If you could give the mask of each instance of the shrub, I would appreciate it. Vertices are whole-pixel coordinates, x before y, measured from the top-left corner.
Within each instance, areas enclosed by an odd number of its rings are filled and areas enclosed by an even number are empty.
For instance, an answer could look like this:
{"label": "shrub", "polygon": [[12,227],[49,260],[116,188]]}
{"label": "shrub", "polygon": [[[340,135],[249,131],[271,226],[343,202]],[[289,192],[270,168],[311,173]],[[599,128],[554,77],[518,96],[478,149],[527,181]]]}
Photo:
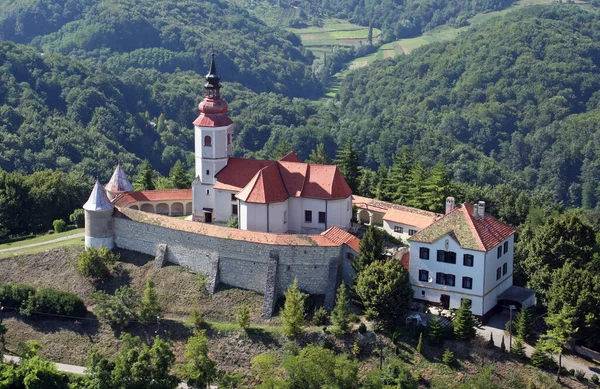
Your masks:
{"label": "shrub", "polygon": [[352,323],[359,323],[360,321],[360,317],[355,313],[350,313],[348,317],[349,321]]}
{"label": "shrub", "polygon": [[525,358],[525,346],[522,338],[519,336],[518,338],[517,336],[511,348],[511,354],[516,357],[519,358]]}
{"label": "shrub", "polygon": [[95,292],[91,297],[95,304],[94,313],[102,319],[107,321],[113,328],[125,328],[136,316],[135,309],[138,304],[138,297],[134,290],[128,286],[121,286],[116,290],[114,295],[109,295],[103,291]]}
{"label": "shrub", "polygon": [[66,224],[64,220],[60,219],[57,219],[53,221],[53,227],[55,232],[58,233],[65,231],[65,228]]}
{"label": "shrub", "polygon": [[596,385],[600,384],[600,379],[597,375],[593,375],[590,379],[592,383]]}
{"label": "shrub", "polygon": [[284,308],[281,312],[283,331],[286,336],[292,338],[296,337],[301,333],[304,326],[305,308],[305,299],[306,295],[299,290],[297,279],[295,279],[292,285],[284,292],[285,298]]}
{"label": "shrub", "polygon": [[569,370],[568,371],[571,376],[573,376],[575,375],[575,369],[571,369]]}
{"label": "shrub", "polygon": [[201,328],[205,323],[204,317],[203,316],[198,307],[194,307],[190,313],[190,315],[188,321],[195,329],[196,330],[200,330]]}
{"label": "shrub", "polygon": [[76,209],[69,217],[70,222],[76,226],[77,227],[83,227],[84,225],[84,213],[83,209]]}
{"label": "shrub", "polygon": [[114,254],[104,247],[99,248],[101,249],[89,248],[79,254],[77,266],[77,269],[84,277],[92,279],[96,281],[101,280],[108,277],[115,262],[118,260],[119,256]]}
{"label": "shrub", "polygon": [[231,228],[239,228],[239,221],[237,216],[233,216],[229,218],[227,222],[227,226]]}
{"label": "shrub", "polygon": [[162,306],[159,300],[159,297],[156,292],[154,288],[154,282],[151,276],[150,278],[147,279],[145,288],[143,294],[139,316],[139,319],[142,324],[148,324],[156,322],[158,318],[162,311]]}
{"label": "shrub", "polygon": [[361,322],[358,327],[358,332],[362,334],[363,334],[367,332],[367,328],[365,324],[366,323]]}
{"label": "shrub", "polygon": [[45,288],[30,296],[25,307],[21,308],[21,313],[28,316],[34,313],[42,313],[78,317],[83,317],[87,314],[87,310],[83,300],[76,295],[71,293],[48,288]]}
{"label": "shrub", "polygon": [[585,372],[583,370],[577,369],[574,373],[575,378],[579,381],[584,381],[585,379]]}
{"label": "shrub", "polygon": [[19,309],[26,305],[27,302],[31,295],[34,295],[36,292],[35,288],[25,285],[16,284],[10,283],[4,283],[0,285],[0,302],[1,304],[15,309]]}
{"label": "shrub", "polygon": [[238,325],[239,325],[241,329],[246,330],[250,325],[250,310],[247,305],[243,305],[238,312],[236,316],[236,321]]}
{"label": "shrub", "polygon": [[443,363],[448,364],[446,365],[451,365],[455,363],[455,358],[454,354],[450,349],[446,349],[443,354],[442,359]]}
{"label": "shrub", "polygon": [[314,312],[312,320],[312,323],[317,326],[321,326],[326,324],[328,320],[328,317],[326,309],[322,306],[318,308],[314,311]]}

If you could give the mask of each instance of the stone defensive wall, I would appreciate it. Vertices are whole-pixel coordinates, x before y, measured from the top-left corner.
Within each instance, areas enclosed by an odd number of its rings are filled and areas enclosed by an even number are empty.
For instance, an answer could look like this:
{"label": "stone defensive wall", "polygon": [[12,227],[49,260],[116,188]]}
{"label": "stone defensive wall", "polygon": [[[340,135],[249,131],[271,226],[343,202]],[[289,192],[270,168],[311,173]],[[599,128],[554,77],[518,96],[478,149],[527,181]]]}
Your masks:
{"label": "stone defensive wall", "polygon": [[319,235],[300,235],[276,234],[242,230],[183,220],[122,207],[116,207],[113,216],[114,243],[116,247],[155,256],[155,266],[162,267],[167,261],[207,275],[209,292],[214,292],[219,283],[254,291],[265,294],[263,316],[271,317],[276,300],[297,278],[300,289],[311,294],[325,296],[325,308],[333,308],[337,284],[343,279],[348,279],[347,271],[350,254],[358,255],[358,239],[346,232],[334,227]]}

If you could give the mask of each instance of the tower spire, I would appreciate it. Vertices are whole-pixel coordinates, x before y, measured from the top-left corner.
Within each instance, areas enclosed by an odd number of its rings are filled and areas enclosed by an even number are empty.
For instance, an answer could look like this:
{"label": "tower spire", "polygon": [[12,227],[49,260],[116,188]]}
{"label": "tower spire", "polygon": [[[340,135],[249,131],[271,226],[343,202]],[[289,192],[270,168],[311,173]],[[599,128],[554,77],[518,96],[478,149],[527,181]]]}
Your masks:
{"label": "tower spire", "polygon": [[217,75],[214,51],[211,54],[211,62],[210,69],[208,73],[205,77],[206,81],[205,88],[208,90],[219,90],[221,87],[220,80],[220,76]]}

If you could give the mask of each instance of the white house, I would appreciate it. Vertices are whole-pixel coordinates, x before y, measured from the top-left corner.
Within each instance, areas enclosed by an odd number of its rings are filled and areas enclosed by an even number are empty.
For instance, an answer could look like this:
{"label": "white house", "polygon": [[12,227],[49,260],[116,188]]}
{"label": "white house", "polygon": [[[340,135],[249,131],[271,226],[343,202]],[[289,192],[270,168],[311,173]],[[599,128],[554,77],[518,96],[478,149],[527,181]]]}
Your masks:
{"label": "white house", "polygon": [[472,313],[485,318],[498,305],[516,304],[526,307],[534,303],[535,292],[527,289],[513,286],[513,272],[514,228],[485,213],[485,204],[482,200],[474,206],[467,202],[455,207],[454,198],[448,197],[446,205],[446,215],[414,235],[409,239],[410,245],[409,271],[416,299],[443,306],[445,308],[458,308],[463,298],[471,299]]}
{"label": "white house", "polygon": [[352,193],[339,169],[333,165],[315,165],[300,162],[293,152],[276,161],[233,158],[231,150],[232,122],[227,115],[228,104],[220,98],[220,78],[217,74],[213,55],[210,71],[206,77],[206,96],[199,106],[200,115],[195,121],[195,179],[192,186],[192,210],[193,220],[208,223],[226,223],[231,217],[237,217],[239,229],[278,233],[297,233],[310,234],[323,232],[333,226],[346,230],[350,228],[352,214],[351,199]]}

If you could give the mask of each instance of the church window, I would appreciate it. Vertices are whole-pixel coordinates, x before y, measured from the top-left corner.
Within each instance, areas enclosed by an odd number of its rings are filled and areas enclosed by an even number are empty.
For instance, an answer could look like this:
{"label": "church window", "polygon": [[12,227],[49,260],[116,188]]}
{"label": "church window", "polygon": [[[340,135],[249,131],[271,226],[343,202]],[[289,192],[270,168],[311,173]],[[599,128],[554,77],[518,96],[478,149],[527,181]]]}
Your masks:
{"label": "church window", "polygon": [[206,191],[206,195],[209,195],[210,192],[208,188]]}
{"label": "church window", "polygon": [[319,212],[319,216],[318,214],[319,219],[319,223],[326,223],[326,213],[324,212]]}
{"label": "church window", "polygon": [[208,169],[206,171],[206,175],[210,175],[210,173]]}
{"label": "church window", "polygon": [[208,135],[204,137],[204,146],[207,147],[212,147],[212,140],[211,136],[208,136]]}
{"label": "church window", "polygon": [[308,210],[306,210],[305,213],[305,222],[307,222],[311,223],[312,221],[312,211]]}

